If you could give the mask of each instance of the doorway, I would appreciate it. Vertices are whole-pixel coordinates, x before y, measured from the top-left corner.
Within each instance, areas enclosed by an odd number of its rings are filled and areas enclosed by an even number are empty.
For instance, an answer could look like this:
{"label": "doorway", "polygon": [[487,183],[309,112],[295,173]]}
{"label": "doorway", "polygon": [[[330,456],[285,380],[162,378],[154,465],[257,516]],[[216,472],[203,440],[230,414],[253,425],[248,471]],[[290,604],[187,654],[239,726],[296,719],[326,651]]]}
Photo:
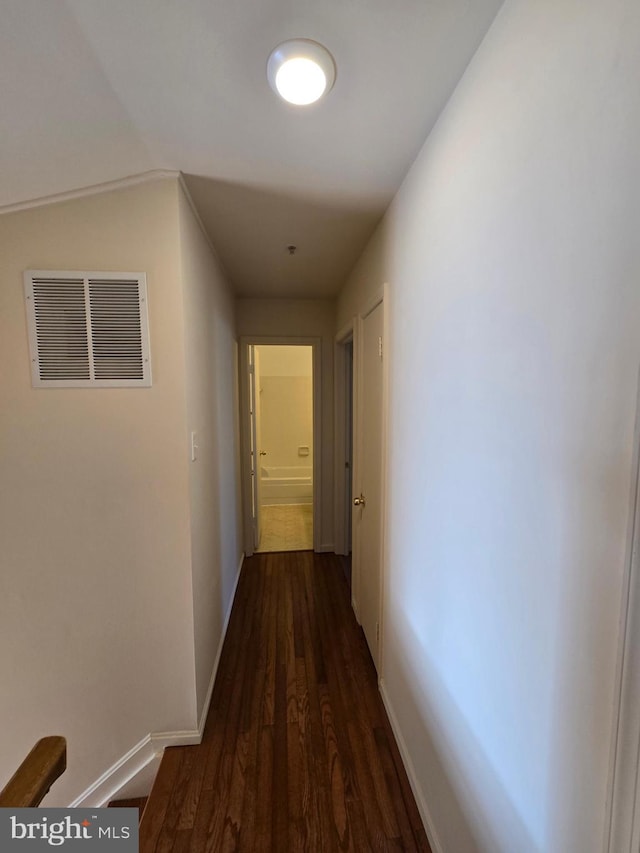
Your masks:
{"label": "doorway", "polygon": [[335,364],[334,376],[336,421],[334,434],[335,446],[335,475],[334,520],[335,552],[342,557],[343,570],[350,589],[352,589],[352,513],[354,457],[353,435],[354,387],[354,325],[350,323],[336,337],[334,354]]}
{"label": "doorway", "polygon": [[373,309],[361,316],[359,326],[358,391],[356,403],[357,466],[354,484],[353,513],[355,568],[360,621],[377,671],[380,671],[380,631],[382,604],[383,518],[383,491],[384,447],[383,424],[384,405],[383,392],[383,330],[384,308],[381,300]]}
{"label": "doorway", "polygon": [[388,319],[385,309],[387,286],[336,336],[335,358],[336,442],[335,516],[336,551],[349,561],[353,610],[363,629],[376,670],[381,674],[382,652],[385,544],[386,407],[388,376],[388,363],[383,357]]}
{"label": "doorway", "polygon": [[317,440],[317,361],[314,342],[258,340],[242,341],[241,388],[241,420],[243,428],[243,476],[245,511],[245,553],[312,550],[317,534]]}

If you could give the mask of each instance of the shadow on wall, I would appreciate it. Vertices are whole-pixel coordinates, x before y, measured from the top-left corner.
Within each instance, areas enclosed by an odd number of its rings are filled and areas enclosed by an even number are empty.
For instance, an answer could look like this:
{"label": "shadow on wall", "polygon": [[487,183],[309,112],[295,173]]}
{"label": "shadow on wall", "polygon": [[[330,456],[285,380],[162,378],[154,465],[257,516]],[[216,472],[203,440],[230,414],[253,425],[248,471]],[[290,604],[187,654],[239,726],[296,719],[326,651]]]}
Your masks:
{"label": "shadow on wall", "polygon": [[[586,437],[590,430],[596,435],[613,434],[603,423],[614,418],[615,407],[586,405],[580,433],[576,428],[571,434],[571,444],[556,468],[558,479],[562,484],[560,507],[563,536],[561,562],[564,567],[558,597],[558,621],[553,672],[548,675],[553,688],[551,703],[553,713],[550,735],[550,761],[547,785],[547,834],[545,850],[600,850],[601,840],[593,829],[593,819],[585,820],[585,803],[590,803],[593,815],[603,814],[609,795],[607,770],[611,757],[616,670],[611,664],[618,648],[617,617],[620,611],[618,568],[630,561],[634,516],[629,510],[629,500],[624,477],[628,463],[615,440],[595,454]],[[597,541],[587,540],[584,530],[598,531]]]}
{"label": "shadow on wall", "polygon": [[[380,217],[380,208],[369,203],[356,205],[342,201],[311,200],[273,191],[187,174],[185,180],[192,198],[237,293],[243,296],[333,297],[356,262]],[[285,248],[292,243],[298,246],[298,251],[292,258]],[[247,245],[248,233],[252,239]],[[302,293],[301,282],[305,285]]]}
{"label": "shadow on wall", "polygon": [[[215,357],[220,360],[226,352],[229,362],[222,376],[218,375],[215,388],[216,448],[217,457],[222,470],[216,479],[217,519],[217,548],[219,565],[233,567],[233,574],[221,577],[221,586],[215,595],[220,618],[223,625],[236,581],[235,571],[241,551],[241,507],[239,486],[235,496],[229,494],[227,484],[231,482],[240,483],[238,384],[237,380],[238,364],[237,343],[231,338],[228,325],[216,314],[214,340],[220,342],[225,341],[225,350],[219,342],[221,352]],[[233,412],[228,413],[226,403],[230,399],[234,401]]]}
{"label": "shadow on wall", "polygon": [[[456,853],[496,853],[501,850],[510,853],[549,853],[543,842],[532,837],[483,749],[471,730],[446,686],[429,662],[420,639],[406,622],[404,629],[410,639],[408,647],[412,652],[393,662],[391,679],[383,678],[383,686],[389,696],[392,681],[394,695],[402,695],[402,723],[404,731],[413,733],[412,742],[405,743],[410,760],[417,764],[418,745],[422,769],[417,772],[423,784],[422,793],[437,833],[444,825],[455,826],[455,836],[440,834],[437,839],[443,853],[450,850]],[[420,678],[424,680],[425,658],[428,666],[431,696],[437,697],[437,705],[419,688]],[[421,676],[410,668],[410,659],[421,658]],[[478,784],[474,785],[471,776],[476,780],[482,780],[482,791]],[[457,756],[465,756],[463,768]],[[497,825],[500,829],[500,837],[494,832]],[[486,817],[492,815],[491,825]],[[446,728],[439,722],[446,720]]]}

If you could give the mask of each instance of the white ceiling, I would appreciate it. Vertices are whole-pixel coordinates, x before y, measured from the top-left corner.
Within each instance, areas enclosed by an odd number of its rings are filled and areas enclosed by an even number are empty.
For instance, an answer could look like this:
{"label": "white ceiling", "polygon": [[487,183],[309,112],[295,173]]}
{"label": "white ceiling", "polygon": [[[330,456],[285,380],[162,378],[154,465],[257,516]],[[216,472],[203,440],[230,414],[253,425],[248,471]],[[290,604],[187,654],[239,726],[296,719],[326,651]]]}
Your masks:
{"label": "white ceiling", "polygon": [[[156,169],[181,170],[207,229],[237,292],[242,295],[323,296],[336,294],[497,12],[503,0],[0,0],[0,175],[0,205],[8,205]],[[296,109],[279,100],[266,82],[266,62],[272,47],[291,37],[309,37],[326,45],[336,60],[338,75],[333,91],[317,105]],[[294,257],[287,253],[289,243],[299,247]]]}

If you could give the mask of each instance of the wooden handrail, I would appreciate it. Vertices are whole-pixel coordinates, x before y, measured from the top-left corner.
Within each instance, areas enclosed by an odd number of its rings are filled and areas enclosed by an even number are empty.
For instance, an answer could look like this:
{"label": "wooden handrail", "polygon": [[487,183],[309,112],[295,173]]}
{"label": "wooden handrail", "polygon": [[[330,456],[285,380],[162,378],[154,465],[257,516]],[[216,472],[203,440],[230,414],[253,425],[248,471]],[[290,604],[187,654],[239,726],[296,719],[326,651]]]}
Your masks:
{"label": "wooden handrail", "polygon": [[59,736],[49,736],[38,741],[4,788],[0,793],[0,807],[6,807],[17,808],[38,806],[54,782],[66,770],[66,738]]}

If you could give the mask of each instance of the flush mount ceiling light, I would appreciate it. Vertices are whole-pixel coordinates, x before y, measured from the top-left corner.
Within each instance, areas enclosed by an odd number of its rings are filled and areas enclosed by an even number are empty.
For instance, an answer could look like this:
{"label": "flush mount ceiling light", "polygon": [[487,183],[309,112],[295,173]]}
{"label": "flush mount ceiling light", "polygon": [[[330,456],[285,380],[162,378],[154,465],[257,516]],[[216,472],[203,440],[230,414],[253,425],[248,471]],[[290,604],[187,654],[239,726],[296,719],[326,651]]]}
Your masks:
{"label": "flush mount ceiling light", "polygon": [[299,106],[311,104],[330,91],[335,81],[336,71],[335,63],[332,56],[320,43],[306,39],[296,39],[282,43],[272,51],[267,64],[267,76],[272,89],[288,102]]}

